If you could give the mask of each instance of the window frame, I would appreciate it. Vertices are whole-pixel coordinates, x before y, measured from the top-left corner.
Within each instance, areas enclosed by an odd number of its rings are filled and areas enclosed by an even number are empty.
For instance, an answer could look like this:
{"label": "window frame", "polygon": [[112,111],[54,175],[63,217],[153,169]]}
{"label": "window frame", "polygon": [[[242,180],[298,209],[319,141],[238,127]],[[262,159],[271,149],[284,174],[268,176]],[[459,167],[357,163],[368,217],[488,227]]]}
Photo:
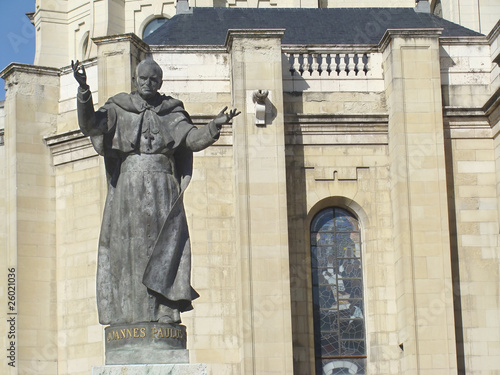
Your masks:
{"label": "window frame", "polygon": [[[363,232],[362,223],[359,216],[351,210],[339,205],[322,205],[315,213],[309,222],[308,234],[309,242],[310,271],[311,275],[310,281],[311,299],[313,338],[313,349],[314,365],[317,374],[322,375],[324,368],[329,368],[330,373],[335,374],[334,369],[347,370],[350,365],[352,371],[356,367],[361,368],[361,372],[350,372],[348,373],[364,374],[366,370],[367,356],[366,304],[364,297],[365,293],[363,269]],[[359,295],[352,297],[352,284],[350,288],[351,292],[348,296],[348,313],[353,314],[346,318],[345,310],[341,315],[341,306],[342,299],[339,289],[341,277],[335,277],[335,284],[328,282],[329,287],[335,285],[336,289],[333,294],[338,293],[333,299],[337,301],[330,309],[323,309],[319,306],[318,297],[320,286],[325,286],[326,282],[320,283],[318,269],[325,269],[324,265],[321,268],[313,252],[319,252],[321,248],[330,249],[334,258],[335,268],[341,270],[338,274],[345,273],[342,267],[346,264],[353,264],[357,261],[360,265],[356,277],[345,277],[341,282],[348,281],[353,284],[356,280]],[[337,315],[337,330],[338,354],[325,356],[317,346],[321,341],[325,332],[329,333],[334,331],[326,331],[321,329],[320,310],[328,310]],[[337,252],[328,244],[322,245],[312,239],[314,234],[318,237],[319,233],[329,233],[336,238],[338,234],[349,234],[349,240],[354,232],[358,240],[352,244],[358,244],[360,249],[354,250],[357,254],[337,256]],[[314,226],[326,211],[331,211],[331,221],[335,222],[336,212],[345,214],[355,221],[356,226],[355,230],[343,231],[332,226],[332,230],[323,231]],[[347,338],[341,336],[347,332],[346,321],[350,322],[361,321],[361,337]],[[357,347],[362,349],[362,354],[346,353],[341,353],[344,343],[361,344]],[[362,317],[355,318],[357,310],[360,310]],[[341,331],[341,323],[345,325],[346,331]],[[340,265],[339,260],[344,262]],[[352,362],[357,365],[351,366]]]}

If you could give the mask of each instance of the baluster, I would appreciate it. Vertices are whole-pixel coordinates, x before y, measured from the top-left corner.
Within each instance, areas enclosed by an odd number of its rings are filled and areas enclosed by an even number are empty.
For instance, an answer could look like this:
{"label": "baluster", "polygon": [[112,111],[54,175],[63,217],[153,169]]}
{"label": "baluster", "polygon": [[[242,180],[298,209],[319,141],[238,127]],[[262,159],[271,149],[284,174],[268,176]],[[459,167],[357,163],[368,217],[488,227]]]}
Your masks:
{"label": "baluster", "polygon": [[292,76],[294,72],[293,67],[293,55],[291,54],[285,53],[285,58],[283,64],[283,70],[285,70],[287,66],[289,71]]}
{"label": "baluster", "polygon": [[302,68],[303,74],[310,71],[309,56],[307,53],[304,53],[303,56],[303,61]]}
{"label": "baluster", "polygon": [[355,68],[356,64],[355,66],[354,58],[355,54],[351,54],[353,53],[345,55],[347,56],[348,63],[347,68],[347,75],[350,77],[352,77],[356,75]]}
{"label": "baluster", "polygon": [[293,59],[292,71],[298,73],[300,76],[300,68],[299,57],[300,55],[296,53],[294,53],[293,55],[292,53]]}
{"label": "baluster", "polygon": [[364,69],[363,54],[356,54],[357,59],[357,63],[355,69],[358,77],[359,76],[364,76],[365,74]]}
{"label": "baluster", "polygon": [[320,73],[322,76],[326,76],[328,73],[328,67],[327,58],[328,54],[324,54],[324,53],[320,55],[321,57]]}
{"label": "baluster", "polygon": [[334,53],[332,54],[330,54],[330,64],[329,68],[330,72],[330,75],[338,76],[338,62],[337,64],[338,58],[338,54]]}
{"label": "baluster", "polygon": [[345,60],[345,58],[346,54],[339,54],[339,57],[340,59],[338,67],[339,67],[339,77],[343,77],[347,76],[346,67],[347,66]]}
{"label": "baluster", "polygon": [[366,56],[366,62],[364,66],[364,69],[366,76],[370,76],[372,75],[371,73],[370,58],[370,54],[367,54],[363,56]]}
{"label": "baluster", "polygon": [[317,56],[319,56],[315,53],[313,53],[312,56],[311,71],[311,76],[320,76],[319,67]]}
{"label": "baluster", "polygon": [[337,55],[338,54],[330,54],[330,64],[329,68],[330,72],[330,75],[337,76],[338,74]]}

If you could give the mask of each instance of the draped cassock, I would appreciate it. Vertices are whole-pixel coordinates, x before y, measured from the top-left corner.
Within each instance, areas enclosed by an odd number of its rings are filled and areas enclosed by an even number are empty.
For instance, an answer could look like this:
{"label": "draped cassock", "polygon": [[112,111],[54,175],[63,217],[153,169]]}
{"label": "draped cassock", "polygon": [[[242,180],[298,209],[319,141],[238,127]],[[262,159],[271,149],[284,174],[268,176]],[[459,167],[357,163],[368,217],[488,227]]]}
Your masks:
{"label": "draped cassock", "polygon": [[192,309],[191,301],[199,296],[190,284],[191,262],[191,253],[188,229],[183,203],[183,194],[191,179],[193,152],[203,149],[215,142],[219,135],[219,130],[213,121],[198,130],[192,123],[181,101],[160,94],[152,101],[146,102],[136,93],[127,94],[123,93],[110,98],[104,106],[94,113],[91,92],[78,88],[78,119],[82,132],[90,137],[95,150],[104,157],[108,184],[108,191],[104,209],[98,251],[97,280],[97,303],[100,324],[118,324],[151,321],[179,322],[179,312]]}

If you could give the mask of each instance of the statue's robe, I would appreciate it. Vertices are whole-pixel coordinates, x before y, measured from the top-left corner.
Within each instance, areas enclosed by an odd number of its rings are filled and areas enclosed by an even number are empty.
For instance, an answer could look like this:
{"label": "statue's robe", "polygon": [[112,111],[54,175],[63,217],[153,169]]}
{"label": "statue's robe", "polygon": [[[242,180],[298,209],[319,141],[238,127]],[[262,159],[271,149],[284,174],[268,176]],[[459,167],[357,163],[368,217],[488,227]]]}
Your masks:
{"label": "statue's robe", "polygon": [[[199,130],[192,123],[181,102],[175,99],[158,94],[152,105],[145,102],[137,93],[116,95],[95,113],[90,92],[78,89],[78,112],[80,128],[84,134],[89,135],[96,151],[104,157],[108,183],[108,192],[104,210],[98,249],[97,282],[97,300],[100,324],[114,324],[155,321],[178,312],[192,309],[191,301],[199,296],[190,284],[191,263],[190,241],[182,197],[191,177],[192,169],[192,152],[206,148],[218,138],[219,132],[213,121]],[[173,321],[180,320],[174,316]]]}

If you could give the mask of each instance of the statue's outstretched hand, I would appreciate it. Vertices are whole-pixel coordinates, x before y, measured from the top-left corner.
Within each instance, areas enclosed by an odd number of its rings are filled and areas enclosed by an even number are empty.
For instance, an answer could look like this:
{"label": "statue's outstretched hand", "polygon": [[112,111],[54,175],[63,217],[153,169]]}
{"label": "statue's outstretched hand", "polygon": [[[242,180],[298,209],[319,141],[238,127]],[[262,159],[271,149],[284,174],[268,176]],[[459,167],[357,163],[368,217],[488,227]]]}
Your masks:
{"label": "statue's outstretched hand", "polygon": [[86,82],[87,81],[87,77],[84,66],[82,64],[80,67],[78,59],[75,63],[72,59],[71,64],[72,68],[74,77],[83,89],[88,89],[89,87]]}
{"label": "statue's outstretched hand", "polygon": [[226,111],[228,108],[227,106],[222,109],[214,120],[216,126],[220,129],[224,124],[228,124],[234,117],[238,116],[241,112],[237,111],[237,109],[231,109],[227,114]]}

